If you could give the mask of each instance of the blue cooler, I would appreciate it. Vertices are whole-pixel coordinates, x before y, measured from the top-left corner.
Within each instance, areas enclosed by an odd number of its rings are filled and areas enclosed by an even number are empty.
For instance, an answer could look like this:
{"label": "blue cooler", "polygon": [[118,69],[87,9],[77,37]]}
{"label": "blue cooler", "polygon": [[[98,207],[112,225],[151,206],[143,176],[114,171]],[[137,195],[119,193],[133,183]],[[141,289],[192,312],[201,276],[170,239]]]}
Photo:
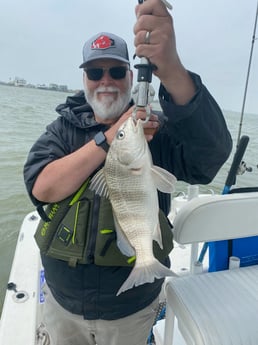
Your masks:
{"label": "blue cooler", "polygon": [[[218,271],[228,269],[229,263],[229,259],[231,256],[235,256],[239,258],[241,267],[247,266],[254,265],[258,264],[258,236],[254,236],[252,237],[222,241],[212,242],[209,243],[209,272]],[[258,187],[249,187],[247,188],[239,188],[230,190],[228,194],[235,193],[258,192]]]}

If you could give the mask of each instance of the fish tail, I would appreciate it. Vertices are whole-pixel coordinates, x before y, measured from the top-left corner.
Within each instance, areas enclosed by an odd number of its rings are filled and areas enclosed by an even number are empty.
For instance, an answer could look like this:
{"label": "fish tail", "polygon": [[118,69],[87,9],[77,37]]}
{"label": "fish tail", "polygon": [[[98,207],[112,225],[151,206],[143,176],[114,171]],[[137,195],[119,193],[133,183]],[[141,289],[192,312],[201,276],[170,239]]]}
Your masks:
{"label": "fish tail", "polygon": [[163,278],[167,276],[171,276],[176,275],[170,269],[161,264],[158,260],[154,258],[151,264],[147,265],[137,264],[137,260],[134,267],[127,279],[120,288],[118,292],[117,291],[117,296],[123,292],[135,286],[138,286],[147,283],[153,283],[155,278],[159,279]]}

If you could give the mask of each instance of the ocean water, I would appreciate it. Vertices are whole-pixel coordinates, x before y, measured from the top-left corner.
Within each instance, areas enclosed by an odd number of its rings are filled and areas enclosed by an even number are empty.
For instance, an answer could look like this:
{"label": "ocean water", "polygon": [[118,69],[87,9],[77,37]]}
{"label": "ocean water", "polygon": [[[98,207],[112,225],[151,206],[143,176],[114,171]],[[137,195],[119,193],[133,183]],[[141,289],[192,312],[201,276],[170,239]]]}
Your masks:
{"label": "ocean water", "polygon": [[[55,108],[59,103],[63,103],[69,94],[45,90],[22,88],[0,85],[0,313],[2,306],[16,244],[18,232],[23,219],[26,214],[34,209],[27,195],[23,181],[23,166],[29,150],[34,142],[44,130],[46,125],[57,117]],[[252,172],[246,172],[242,175],[237,177],[237,186],[258,186],[258,114],[245,114],[242,126],[241,134],[250,136],[250,139],[244,159],[248,167],[252,167]],[[219,193],[222,191],[233,157],[236,143],[231,156],[221,169],[212,183],[206,186],[200,186],[201,192],[207,192],[210,188]],[[238,135],[240,117],[240,113],[229,111],[224,111],[225,118],[232,135],[235,143]],[[178,183],[176,193],[186,190],[187,185],[184,183]]]}

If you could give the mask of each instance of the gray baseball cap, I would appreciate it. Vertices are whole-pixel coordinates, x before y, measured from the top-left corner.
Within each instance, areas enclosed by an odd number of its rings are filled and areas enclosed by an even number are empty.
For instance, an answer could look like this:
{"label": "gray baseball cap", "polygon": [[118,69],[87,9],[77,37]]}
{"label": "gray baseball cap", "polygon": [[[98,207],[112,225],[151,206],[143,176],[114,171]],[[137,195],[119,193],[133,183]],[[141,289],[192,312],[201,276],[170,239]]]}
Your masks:
{"label": "gray baseball cap", "polygon": [[118,60],[123,62],[130,63],[128,54],[128,50],[126,42],[120,37],[110,33],[102,32],[97,34],[91,38],[84,44],[83,51],[83,63],[78,68],[84,68],[88,62],[98,59],[105,58],[110,58]]}

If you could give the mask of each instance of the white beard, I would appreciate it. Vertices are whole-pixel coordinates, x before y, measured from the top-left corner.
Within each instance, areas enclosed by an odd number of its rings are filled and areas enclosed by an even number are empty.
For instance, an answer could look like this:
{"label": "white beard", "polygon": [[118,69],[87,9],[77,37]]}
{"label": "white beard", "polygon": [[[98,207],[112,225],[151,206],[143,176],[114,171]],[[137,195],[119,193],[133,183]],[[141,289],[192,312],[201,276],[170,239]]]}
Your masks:
{"label": "white beard", "polygon": [[[125,93],[120,93],[120,89],[111,86],[107,87],[101,86],[94,90],[94,92],[90,92],[86,86],[84,87],[85,97],[92,108],[95,114],[100,118],[104,120],[116,119],[116,118],[120,117],[127,107],[130,101],[131,97],[131,90],[130,86]],[[97,95],[98,92],[117,92],[117,97],[116,101],[112,95],[104,97],[103,96],[101,101],[98,100]]]}

